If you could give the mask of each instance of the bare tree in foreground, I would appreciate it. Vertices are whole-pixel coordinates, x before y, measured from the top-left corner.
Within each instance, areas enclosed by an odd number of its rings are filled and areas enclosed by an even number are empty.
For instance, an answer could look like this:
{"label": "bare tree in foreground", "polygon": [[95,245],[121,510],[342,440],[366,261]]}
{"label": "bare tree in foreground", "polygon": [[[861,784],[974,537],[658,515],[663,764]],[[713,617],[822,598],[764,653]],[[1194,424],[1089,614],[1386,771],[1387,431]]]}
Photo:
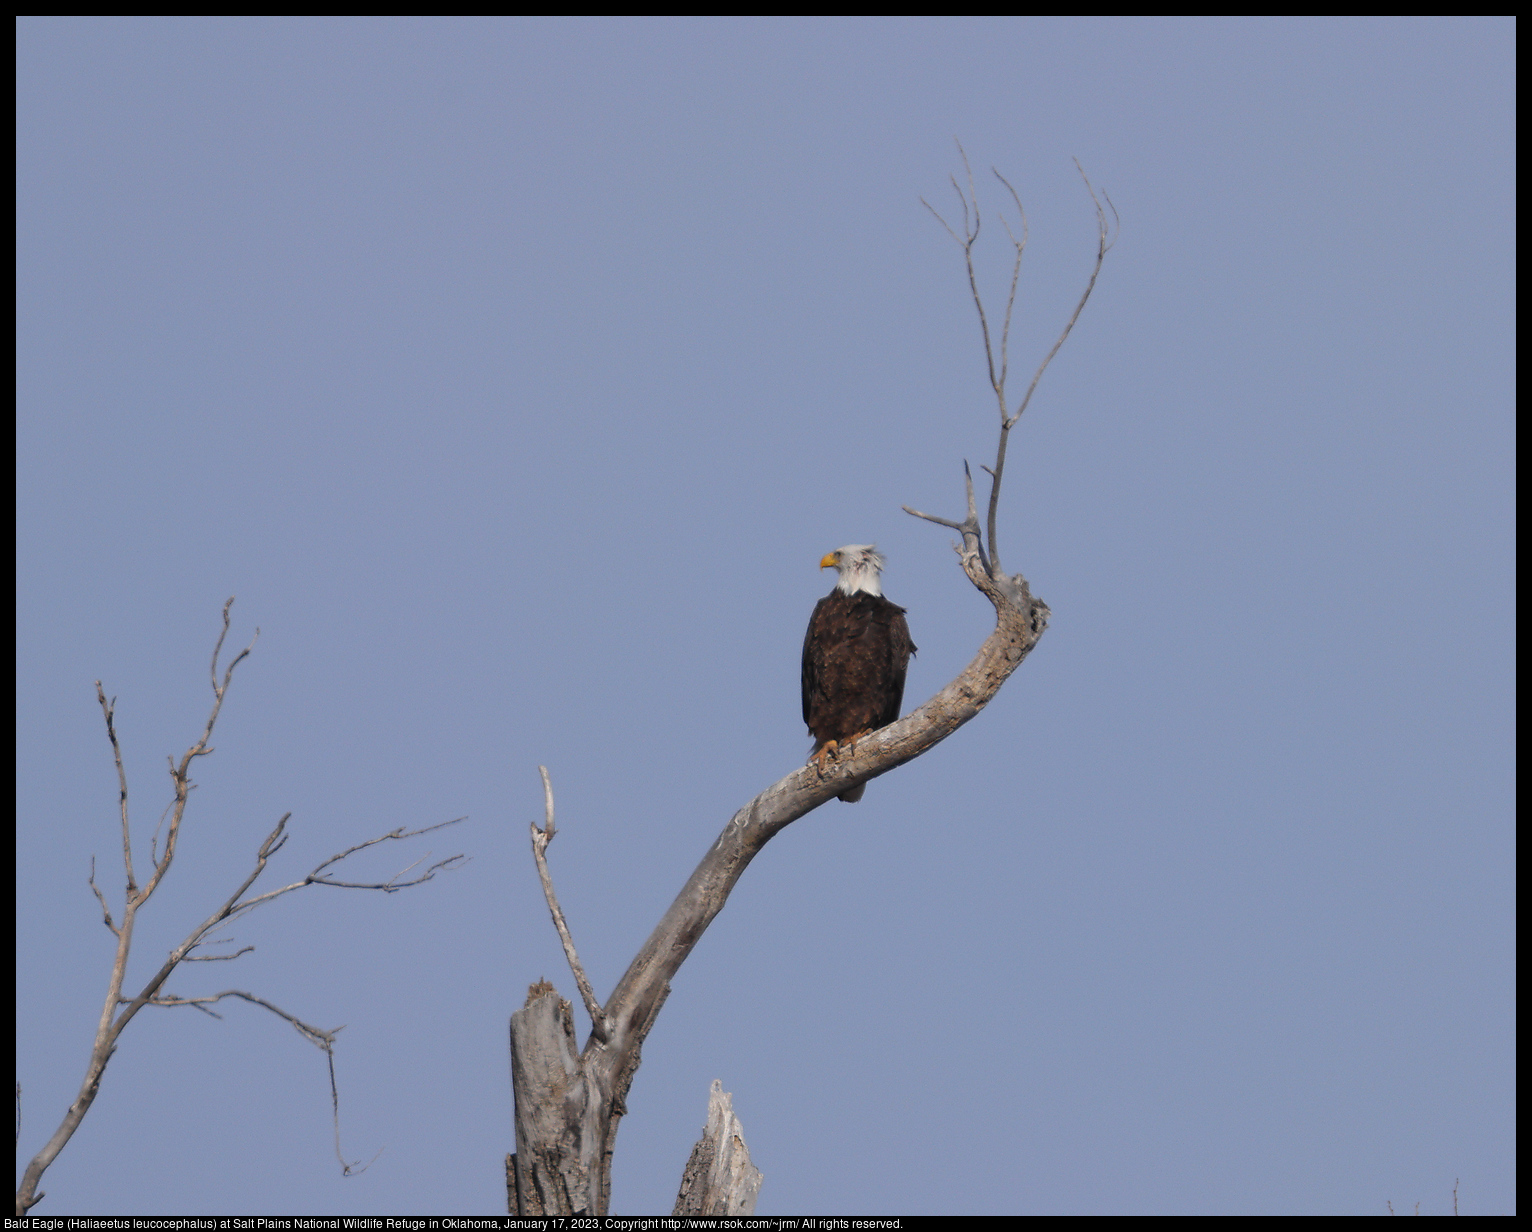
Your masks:
{"label": "bare tree in foreground", "polygon": [[[1009,433],[1024,411],[1044,371],[1062,346],[1087,302],[1114,238],[1109,199],[1099,197],[1081,170],[1098,218],[1098,249],[1089,281],[1068,321],[1013,412],[1007,402],[1008,339],[1026,236],[1025,214],[1014,188],[995,171],[1017,209],[1019,236],[1005,224],[1015,255],[1004,319],[997,347],[977,284],[972,253],[981,228],[974,180],[964,155],[967,189],[952,179],[962,210],[959,229],[931,210],[962,249],[999,414],[999,440],[991,477],[986,528],[981,528],[966,463],[967,517],[956,522],[906,508],[906,512],[960,532],[959,561],[969,581],[994,606],[997,625],[964,672],[914,712],[856,743],[853,755],[828,763],[822,773],[812,765],[799,768],[752,799],[730,819],[603,1006],[597,1002],[580,963],[548,875],[545,851],[554,834],[553,793],[544,769],[545,827],[531,826],[534,855],[549,906],[593,1029],[582,1051],[576,1047],[572,1006],[546,981],[533,986],[510,1025],[517,1151],[507,1161],[509,1210],[521,1215],[605,1215],[609,1210],[611,1161],[617,1129],[643,1044],[670,990],[670,981],[724,903],[748,864],[774,835],[821,804],[926,752],[984,709],[1040,638],[1051,614],[1021,574],[1004,574],[997,549],[996,522]],[[699,1197],[689,1189],[695,1170],[689,1165],[675,1213],[751,1213],[761,1176],[750,1166],[736,1122],[710,1112],[709,1127],[692,1158],[725,1156],[736,1137],[743,1161],[715,1192]]]}
{"label": "bare tree in foreground", "polygon": [[298,882],[246,897],[268,862],[287,841],[288,812],[259,847],[252,871],[215,911],[172,950],[162,966],[134,997],[122,992],[138,912],[157,889],[174,861],[188,797],[194,786],[189,773],[195,759],[214,752],[209,743],[236,666],[250,654],[255,639],[227,665],[220,682],[217,663],[229,628],[232,597],[223,608],[223,627],[213,651],[211,674],[214,702],[202,734],[178,762],[169,759],[174,792],[162,853],[159,846],[160,828],[151,839],[149,879],[141,886],[137,883],[130,830],[127,780],[114,723],[114,700],[107,699],[98,680],[96,686],[117,768],[126,885],[121,920],[117,922],[95,880],[94,859],[89,883],[100,904],[106,926],[116,938],[116,951],[104,1004],[82,1085],[58,1128],[26,1168],[16,1199],[16,1216],[23,1216],[46,1195],[36,1191],[41,1177],[73,1135],[94,1102],[107,1065],[126,1026],[144,1006],[191,1006],[218,1017],[209,1006],[225,998],[243,999],[278,1015],[325,1052],[329,1066],[336,1153],[346,1176],[367,1166],[346,1161],[341,1153],[333,1048],[339,1028],[327,1031],[308,1024],[268,1001],[243,990],[228,990],[207,996],[177,997],[161,991],[168,978],[184,962],[230,961],[255,948],[247,945],[231,955],[196,954],[218,930],[265,903],[313,884],[391,892],[430,881],[438,871],[459,866],[465,857],[456,854],[404,880],[422,861],[418,861],[385,882],[340,881],[332,870],[353,853],[382,843],[418,836],[456,822],[446,822],[416,830],[397,829],[355,845],[322,862]]}

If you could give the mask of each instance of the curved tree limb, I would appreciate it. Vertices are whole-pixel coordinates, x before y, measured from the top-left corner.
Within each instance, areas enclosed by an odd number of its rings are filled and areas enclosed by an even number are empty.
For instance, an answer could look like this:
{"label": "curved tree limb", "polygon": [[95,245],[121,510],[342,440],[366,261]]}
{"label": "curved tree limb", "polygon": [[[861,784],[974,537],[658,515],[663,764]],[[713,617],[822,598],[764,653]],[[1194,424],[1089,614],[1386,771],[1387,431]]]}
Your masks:
{"label": "curved tree limb", "polygon": [[[526,1007],[512,1016],[513,1081],[516,1089],[517,1152],[512,1162],[520,1215],[606,1213],[610,1194],[610,1160],[627,1093],[639,1063],[642,1045],[669,993],[671,980],[724,904],[741,874],[766,843],[786,826],[857,783],[880,776],[927,751],[983,710],[1047,628],[1048,607],[1032,596],[1024,577],[991,579],[975,547],[965,546],[958,551],[966,575],[996,608],[997,627],[962,674],[910,715],[857,742],[854,756],[833,764],[823,777],[811,766],[800,767],[758,795],[731,818],[629,967],[604,1007],[606,1039],[593,1032],[582,1052],[575,1055],[568,1004],[548,985],[534,986]],[[973,531],[965,531],[965,544],[977,540],[976,518]]]}
{"label": "curved tree limb", "polygon": [[914,712],[856,742],[853,755],[830,763],[824,774],[807,765],[779,780],[737,811],[707,852],[612,992],[584,1049],[576,1055],[570,1005],[547,983],[532,986],[525,1007],[511,1016],[513,1079],[516,1099],[517,1153],[508,1160],[509,1186],[516,1214],[607,1214],[610,1195],[610,1165],[615,1135],[645,1039],[669,993],[671,980],[723,906],[746,867],[772,837],[819,805],[924,753],[978,714],[1028,655],[1046,629],[1050,612],[1021,575],[1003,573],[996,546],[996,517],[1009,431],[1021,416],[1048,365],[1065,342],[1091,293],[1112,240],[1102,201],[1086,179],[1099,221],[1096,263],[1083,294],[1014,413],[1009,413],[1005,388],[1009,334],[1026,234],[1026,218],[1016,191],[999,175],[1020,214],[1020,238],[1006,226],[1015,252],[1000,346],[994,346],[972,259],[981,221],[971,171],[964,153],[968,192],[952,179],[962,207],[961,233],[932,211],[961,248],[980,324],[989,376],[999,410],[999,435],[988,509],[987,537],[979,521],[970,473],[965,463],[966,516],[961,523],[904,507],[910,514],[960,532],[963,541],[955,548],[966,576],[995,608],[996,626],[964,671]]}
{"label": "curved tree limb", "polygon": [[732,817],[623,976],[605,1006],[611,1037],[604,1047],[593,1039],[583,1053],[600,1074],[615,1075],[642,1041],[638,1029],[668,989],[668,983],[718,912],[751,859],[783,828],[854,785],[880,776],[926,752],[978,714],[991,700],[1041,637],[1050,613],[1045,604],[1033,597],[1021,574],[998,584],[984,569],[976,549],[959,549],[963,570],[996,609],[997,625],[964,672],[908,716],[858,741],[853,757],[831,764],[822,778],[811,765],[799,768],[758,795]]}

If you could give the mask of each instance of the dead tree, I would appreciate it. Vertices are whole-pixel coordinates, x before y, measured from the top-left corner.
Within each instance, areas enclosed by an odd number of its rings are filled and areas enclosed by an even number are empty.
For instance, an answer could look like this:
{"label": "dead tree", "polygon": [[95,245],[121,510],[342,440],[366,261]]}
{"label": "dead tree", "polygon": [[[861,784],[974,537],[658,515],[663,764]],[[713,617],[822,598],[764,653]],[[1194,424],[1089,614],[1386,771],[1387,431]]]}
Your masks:
{"label": "dead tree", "polygon": [[54,1134],[27,1166],[15,1200],[18,1218],[47,1196],[36,1189],[44,1173],[71,1138],[96,1099],[104,1073],[124,1029],[144,1006],[190,1006],[219,1018],[209,1006],[226,998],[242,999],[276,1014],[327,1054],[337,1157],[345,1174],[353,1174],[367,1165],[346,1162],[340,1148],[338,1091],[335,1078],[333,1049],[338,1031],[314,1027],[268,1001],[244,990],[228,990],[205,996],[179,997],[162,991],[167,980],[184,963],[234,960],[255,948],[248,945],[231,954],[201,954],[196,951],[214,942],[213,934],[267,902],[314,884],[392,892],[432,880],[437,872],[459,866],[466,857],[455,855],[416,872],[420,859],[384,882],[344,881],[335,876],[334,867],[354,853],[385,842],[410,838],[453,824],[461,818],[415,830],[400,828],[357,844],[325,860],[297,882],[246,897],[272,857],[287,843],[288,812],[258,848],[253,869],[227,899],[171,951],[164,963],[135,996],[124,996],[123,989],[138,912],[155,892],[173,863],[193,782],[189,774],[195,760],[214,752],[209,743],[236,666],[250,654],[255,639],[227,665],[220,681],[217,663],[230,626],[231,597],[223,607],[223,626],[212,656],[211,677],[214,702],[201,736],[170,769],[174,793],[161,852],[159,827],[151,838],[149,878],[141,887],[136,880],[127,781],[114,721],[115,698],[109,702],[98,680],[96,687],[118,773],[121,834],[126,883],[120,923],[116,920],[96,882],[93,857],[89,882],[103,912],[104,924],[117,940],[108,988],[85,1075],[76,1097]]}
{"label": "dead tree", "polygon": [[552,790],[544,769],[545,826],[532,826],[533,851],[548,903],[593,1029],[583,1049],[577,1048],[571,1004],[544,981],[531,987],[526,1004],[510,1020],[516,1151],[506,1162],[510,1213],[525,1215],[606,1215],[609,1209],[611,1161],[617,1130],[645,1040],[670,990],[670,981],[721,908],[748,864],[775,834],[816,807],[923,754],[983,710],[1039,640],[1047,625],[1049,608],[1032,594],[1024,575],[1003,573],[997,546],[996,523],[1009,436],[1047,367],[1077,322],[1114,240],[1109,203],[1080,172],[1097,213],[1098,247],[1093,270],[1075,309],[1014,410],[1006,402],[1009,332],[1026,237],[1025,216],[1017,193],[996,171],[1017,210],[1017,232],[1003,218],[1014,252],[1009,294],[997,345],[977,284],[973,250],[981,229],[975,185],[965,156],[966,188],[952,179],[962,210],[958,229],[931,210],[962,250],[999,414],[999,437],[989,491],[986,527],[980,526],[971,476],[965,463],[967,513],[959,522],[904,508],[908,513],[959,532],[962,542],[954,547],[965,575],[995,610],[996,626],[963,673],[912,713],[856,743],[853,754],[826,764],[822,773],[812,764],[795,770],[740,808],[725,826],[604,1004],[598,1003],[583,971],[548,875],[545,851],[554,834]]}

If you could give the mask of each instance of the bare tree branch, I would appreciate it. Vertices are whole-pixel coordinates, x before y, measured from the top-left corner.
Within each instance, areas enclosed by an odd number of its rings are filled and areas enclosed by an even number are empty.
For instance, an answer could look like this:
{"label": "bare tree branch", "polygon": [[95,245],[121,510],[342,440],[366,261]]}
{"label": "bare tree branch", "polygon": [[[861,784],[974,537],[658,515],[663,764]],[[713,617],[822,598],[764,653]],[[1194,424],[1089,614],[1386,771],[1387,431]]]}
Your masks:
{"label": "bare tree branch", "polygon": [[540,765],[538,769],[543,782],[545,802],[545,827],[541,830],[531,822],[531,837],[534,857],[546,899],[573,975],[593,1025],[593,1037],[604,1041],[608,1036],[605,1016],[580,962],[563,914],[556,897],[546,859],[546,850],[556,832],[554,821],[554,801],[550,778],[546,767]]}
{"label": "bare tree branch", "polygon": [[227,665],[222,683],[218,681],[217,670],[218,658],[230,626],[229,612],[235,599],[231,596],[224,606],[222,616],[222,629],[215,645],[210,672],[215,699],[201,738],[185,752],[178,767],[172,759],[170,769],[174,792],[170,825],[166,834],[164,852],[155,863],[149,882],[137,897],[140,903],[151,896],[173,861],[175,848],[189,795],[194,786],[189,777],[190,766],[194,759],[211,753],[210,740],[235,668],[250,654],[260,632],[258,627],[249,644]]}
{"label": "bare tree branch", "polygon": [[151,864],[158,861],[158,847],[159,837],[163,829],[165,821],[170,814],[175,805],[175,801],[173,797],[164,810],[163,810],[151,839]]}
{"label": "bare tree branch", "polygon": [[190,1006],[219,1019],[223,1016],[206,1007],[226,997],[237,997],[266,1009],[291,1024],[299,1034],[326,1054],[332,1100],[332,1114],[335,1154],[346,1176],[357,1175],[367,1170],[382,1153],[382,1148],[365,1165],[358,1161],[347,1161],[341,1149],[338,1106],[338,1088],[334,1068],[334,1045],[343,1025],[327,1031],[313,1026],[288,1013],[269,1001],[241,990],[227,990],[210,996],[187,998],[169,996],[155,997],[148,1003],[158,1006]]}
{"label": "bare tree branch", "polygon": [[79,1091],[56,1131],[26,1168],[16,1199],[17,1216],[23,1216],[46,1195],[36,1189],[41,1177],[73,1135],[96,1098],[104,1071],[126,1026],[145,1005],[190,1005],[209,1014],[208,1005],[227,995],[243,998],[275,1012],[328,1053],[335,1127],[335,1150],[347,1176],[368,1166],[349,1162],[341,1155],[333,1055],[334,1032],[322,1032],[248,992],[228,991],[209,998],[176,998],[160,994],[163,984],[181,962],[231,960],[255,947],[246,947],[232,955],[193,955],[193,951],[205,943],[209,933],[263,903],[310,884],[394,891],[431,880],[439,870],[457,867],[467,858],[460,854],[438,862],[410,881],[399,880],[419,861],[382,883],[341,882],[320,873],[356,852],[385,841],[414,837],[456,822],[446,822],[414,830],[401,828],[358,844],[321,863],[302,881],[246,900],[244,896],[287,840],[286,825],[292,814],[285,814],[260,846],[253,870],[219,908],[172,950],[162,966],[135,997],[121,995],[138,911],[150,898],[173,863],[188,796],[194,785],[188,776],[192,761],[213,751],[209,743],[236,666],[251,652],[255,639],[227,665],[220,682],[217,663],[230,626],[231,598],[223,607],[222,626],[209,668],[215,699],[200,739],[186,751],[179,764],[171,761],[174,798],[167,811],[171,818],[162,855],[152,841],[153,872],[144,887],[137,887],[133,872],[126,780],[114,722],[114,708],[97,681],[97,691],[118,768],[126,886],[121,925],[115,924],[105,899],[95,882],[93,859],[90,883],[117,942],[108,988],[86,1072]]}
{"label": "bare tree branch", "polygon": [[318,875],[322,870],[347,858],[352,854],[383,842],[411,838],[438,830],[465,821],[466,817],[459,817],[451,820],[412,830],[401,827],[387,833],[354,845],[324,861],[313,870],[310,877],[319,881]]}
{"label": "bare tree branch", "polygon": [[115,697],[108,703],[99,679],[96,683],[98,699],[104,714],[109,740],[112,746],[119,782],[119,800],[121,819],[124,861],[126,870],[128,894],[133,894],[136,890],[131,848],[128,806],[128,791],[120,747],[115,730],[114,721]]}
{"label": "bare tree branch", "polygon": [[[973,248],[980,234],[981,220],[971,166],[960,142],[956,142],[965,170],[968,186],[966,195],[954,176],[951,182],[963,208],[963,222],[961,235],[922,197],[922,202],[962,249],[972,297],[978,312],[990,383],[997,396],[1001,421],[1005,418],[1004,386],[1006,357],[1003,344],[998,371],[986,311],[977,284],[977,277],[973,260]],[[1021,252],[1019,246],[1012,281],[1012,303],[1020,266]],[[1008,303],[1002,339],[1008,338],[1011,311]]]}
{"label": "bare tree branch", "polygon": [[[1018,214],[1021,237],[1017,238],[1003,214],[999,216],[1015,251],[1001,343],[1001,365],[999,384],[1003,390],[1008,372],[1008,342],[1023,256],[1028,236],[1028,221],[1018,193],[996,169],[992,168],[992,172],[1010,193]],[[1003,414],[1004,397],[1002,392],[1000,399]]]}
{"label": "bare tree branch", "polygon": [[241,898],[263,872],[268,861],[287,842],[286,825],[291,816],[284,815],[258,851],[255,867],[227,901],[173,950],[160,970],[137,997],[123,1002],[127,1005],[115,1030],[117,1034],[142,1005],[150,1003],[173,970],[213,930],[271,900],[311,884],[380,890],[390,892],[433,879],[436,871],[457,866],[467,858],[458,854],[434,865],[423,875],[409,882],[357,883],[339,882],[319,876],[319,870],[332,865],[352,854],[381,842],[424,834],[465,819],[460,818],[411,831],[402,828],[355,845],[323,862],[302,880],[250,899]]}
{"label": "bare tree branch", "polygon": [[[343,882],[320,876],[322,870],[345,859],[354,853],[383,842],[412,838],[465,821],[465,816],[413,830],[407,830],[403,827],[355,845],[325,861],[315,868],[304,881],[286,889],[298,888],[302,884],[323,884],[346,888],[375,889],[391,893],[433,879],[436,872],[444,869],[455,868],[468,859],[464,854],[455,855],[430,866],[425,874],[412,880],[402,882],[397,879],[421,862],[414,861],[389,881],[381,883]],[[286,893],[285,889],[276,893]]]}
{"label": "bare tree branch", "polygon": [[964,537],[964,547],[960,550],[971,552],[977,556],[985,573],[993,576],[994,571],[989,560],[985,555],[976,509],[971,472],[966,461],[964,465],[967,506],[967,515],[963,522],[955,522],[918,511],[908,506],[900,506],[904,511],[919,518],[936,523],[961,532]]}
{"label": "bare tree branch", "polygon": [[286,844],[285,824],[292,814],[286,814],[269,837],[259,853],[256,868],[234,897],[195,934],[200,938],[208,929],[225,924],[267,902],[312,884],[328,885],[333,887],[375,890],[391,893],[434,879],[436,872],[456,868],[467,861],[467,856],[460,853],[431,865],[423,875],[408,881],[398,881],[399,877],[421,861],[415,861],[386,882],[347,882],[321,876],[321,871],[360,851],[383,842],[411,838],[467,820],[462,817],[412,830],[401,827],[353,846],[325,860],[302,879],[247,900],[236,901],[261,873],[267,860]]}
{"label": "bare tree branch", "polygon": [[[1001,568],[996,541],[996,518],[1009,432],[1025,410],[1044,372],[1069,336],[1095,286],[1107,253],[1115,243],[1102,203],[1103,198],[1112,212],[1114,222],[1119,222],[1116,210],[1104,193],[1100,199],[1079,163],[1076,159],[1075,164],[1095,207],[1098,225],[1098,249],[1094,266],[1080,298],[1074,310],[1053,346],[1041,362],[1025,394],[1012,415],[1006,418],[1003,387],[1000,391],[1002,425],[995,466],[991,472],[992,480],[987,523],[990,557],[996,571]],[[1009,190],[1010,185],[996,173]],[[1015,287],[1014,280],[1011,293],[1014,299]]]}
{"label": "bare tree branch", "polygon": [[[248,945],[231,954],[217,955],[206,955],[188,954],[183,961],[188,962],[198,962],[231,961],[240,957],[245,953],[254,951],[256,947],[252,945]],[[211,944],[226,944],[231,942],[219,941]]]}
{"label": "bare tree branch", "polygon": [[[954,178],[953,185],[963,204],[964,225],[961,235],[928,204],[922,201],[962,249],[972,298],[978,312],[990,384],[998,404],[1000,431],[994,467],[983,468],[992,478],[986,527],[988,543],[987,566],[998,579],[1002,569],[997,544],[997,514],[1010,430],[1023,414],[1045,371],[1070,334],[1094,288],[1107,253],[1115,242],[1112,225],[1118,222],[1117,212],[1104,192],[1099,196],[1076,159],[1076,164],[1096,211],[1098,226],[1098,249],[1095,264],[1079,301],[1055,343],[1040,364],[1026,392],[1013,413],[1009,412],[1005,387],[1008,371],[1008,343],[1027,232],[1026,214],[1016,189],[993,167],[992,173],[1008,191],[1020,217],[1021,235],[1019,240],[1006,223],[1007,234],[1015,250],[998,358],[992,347],[987,314],[977,282],[972,250],[979,236],[979,210],[972,172],[961,143],[957,143],[969,183],[966,197]],[[916,514],[929,520],[953,525],[925,514]],[[1107,222],[1107,209],[1112,213],[1112,223]],[[967,224],[971,211],[973,224]]]}
{"label": "bare tree branch", "polygon": [[106,927],[115,935],[120,935],[120,931],[115,925],[108,905],[103,895],[95,881],[95,860],[94,855],[91,860],[91,870],[88,882],[102,909]]}
{"label": "bare tree branch", "polygon": [[272,1003],[243,990],[226,990],[215,994],[197,997],[181,997],[170,995],[155,996],[147,1001],[150,1005],[166,1007],[190,1006],[202,1009],[213,1017],[222,1019],[222,1015],[204,1008],[225,998],[236,997],[266,1009],[291,1024],[300,1035],[320,1048],[327,1048],[333,1045],[336,1037],[343,1026],[327,1031],[306,1023]]}

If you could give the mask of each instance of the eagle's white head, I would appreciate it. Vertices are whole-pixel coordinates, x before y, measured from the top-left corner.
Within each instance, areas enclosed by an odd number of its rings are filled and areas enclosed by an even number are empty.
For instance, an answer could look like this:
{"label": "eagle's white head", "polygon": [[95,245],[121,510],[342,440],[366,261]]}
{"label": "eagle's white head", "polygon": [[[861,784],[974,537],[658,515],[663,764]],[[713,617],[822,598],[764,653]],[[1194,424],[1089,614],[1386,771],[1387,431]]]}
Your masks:
{"label": "eagle's white head", "polygon": [[880,573],[885,563],[884,557],[870,544],[853,544],[844,546],[824,556],[819,564],[822,569],[832,567],[837,568],[839,576],[837,588],[843,594],[852,595],[860,591],[876,596],[881,596]]}

